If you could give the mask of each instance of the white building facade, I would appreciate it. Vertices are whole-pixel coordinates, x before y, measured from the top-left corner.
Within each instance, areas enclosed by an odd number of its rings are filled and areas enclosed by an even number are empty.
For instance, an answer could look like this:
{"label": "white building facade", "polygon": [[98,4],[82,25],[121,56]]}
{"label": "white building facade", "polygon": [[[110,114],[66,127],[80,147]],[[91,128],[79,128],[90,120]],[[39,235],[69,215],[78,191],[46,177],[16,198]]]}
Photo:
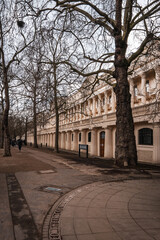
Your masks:
{"label": "white building facade", "polygon": [[[59,141],[59,145],[60,149],[75,151],[79,151],[79,144],[87,144],[90,157],[91,156],[97,156],[107,158],[115,158],[115,142],[116,120],[116,98],[112,87],[102,82],[95,88],[95,89],[93,94],[84,102],[81,97],[81,95],[78,91],[75,98],[78,99],[75,104],[71,104],[66,114],[60,114]],[[131,98],[131,104],[134,121],[136,142],[137,145],[138,161],[160,164],[160,120],[159,116],[160,110],[160,60],[155,60],[135,69],[133,73],[129,75],[129,79]],[[38,129],[38,144],[54,148],[55,144],[55,127],[53,123],[55,123],[54,116],[47,125]],[[28,141],[33,143],[33,134],[30,132],[27,137]]]}

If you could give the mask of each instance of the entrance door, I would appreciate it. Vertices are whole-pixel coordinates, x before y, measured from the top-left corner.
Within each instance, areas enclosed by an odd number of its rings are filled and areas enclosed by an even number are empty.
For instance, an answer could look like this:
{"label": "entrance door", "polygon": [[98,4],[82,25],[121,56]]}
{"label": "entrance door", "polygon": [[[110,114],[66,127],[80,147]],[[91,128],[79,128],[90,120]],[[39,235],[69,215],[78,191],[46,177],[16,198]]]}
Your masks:
{"label": "entrance door", "polygon": [[104,157],[104,153],[105,139],[105,132],[103,131],[101,132],[100,133],[100,156],[103,157]]}

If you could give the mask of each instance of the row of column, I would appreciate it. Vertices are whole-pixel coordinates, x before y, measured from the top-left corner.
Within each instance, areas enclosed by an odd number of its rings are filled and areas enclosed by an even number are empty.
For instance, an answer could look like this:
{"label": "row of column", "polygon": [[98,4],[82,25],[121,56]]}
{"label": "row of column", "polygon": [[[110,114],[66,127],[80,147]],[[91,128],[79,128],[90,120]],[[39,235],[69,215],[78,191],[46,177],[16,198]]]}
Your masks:
{"label": "row of column", "polygon": [[115,100],[115,95],[113,89],[109,90],[111,91],[106,91],[103,93],[97,95],[92,98],[88,99],[88,101],[84,103],[81,103],[75,106],[68,110],[66,116],[61,116],[60,123],[61,121],[61,125],[71,122],[78,121],[85,119],[92,116],[92,117],[99,116],[103,113],[102,112],[106,114],[109,112],[114,112],[116,107]]}
{"label": "row of column", "polygon": [[[103,113],[106,114],[109,112],[115,112],[116,106],[116,98],[113,89],[110,89],[91,98],[86,102],[85,103],[81,103],[73,107],[67,112],[67,116],[62,116],[61,126],[62,125],[70,122],[79,121],[85,119],[92,116],[93,117],[99,116]],[[140,90],[139,88],[140,94],[141,104],[146,104],[146,89],[147,73],[143,72],[143,73],[139,75],[141,79],[141,83]],[[156,84],[155,89],[160,90],[160,66],[158,66],[153,70],[155,73],[155,80]],[[130,83],[131,101],[131,105],[133,108],[135,103],[135,99],[134,86],[135,86],[134,79],[130,79]],[[157,93],[158,95],[158,90]]]}
{"label": "row of column", "polygon": [[[78,151],[79,149],[79,144],[88,144],[89,146],[89,151],[90,155],[99,156],[100,156],[100,132],[103,131],[105,132],[104,151],[104,157],[113,157],[113,147],[112,130],[107,128],[105,129],[97,129],[95,128],[91,130],[87,129],[80,131],[79,130],[63,132],[59,133],[59,148],[69,150]],[[55,142],[55,133],[52,133],[48,134],[38,135],[38,145],[43,144],[41,145],[46,146],[54,148]],[[91,142],[88,142],[88,133],[91,132]],[[79,135],[81,132],[81,141],[79,141]]]}
{"label": "row of column", "polygon": [[[139,91],[140,93],[141,102],[142,104],[146,104],[147,96],[147,91],[146,84],[147,80],[150,80],[148,79],[147,78],[147,73],[143,72],[144,73],[140,74],[141,81],[140,85],[141,84]],[[154,84],[155,92],[155,101],[157,98],[158,93],[159,95],[160,87],[160,66],[158,66],[154,69],[155,75],[155,86]],[[135,85],[134,84],[134,79],[130,79],[130,84],[131,100],[131,107],[134,107],[134,100],[135,96],[134,89]]]}

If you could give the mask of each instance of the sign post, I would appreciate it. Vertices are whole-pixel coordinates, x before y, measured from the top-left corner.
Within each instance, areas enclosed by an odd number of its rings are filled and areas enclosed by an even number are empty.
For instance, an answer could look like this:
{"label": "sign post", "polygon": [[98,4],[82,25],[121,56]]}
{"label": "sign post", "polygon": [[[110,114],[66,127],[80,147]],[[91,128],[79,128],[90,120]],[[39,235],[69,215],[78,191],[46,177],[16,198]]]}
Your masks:
{"label": "sign post", "polygon": [[80,156],[80,152],[81,148],[82,150],[86,150],[86,158],[88,158],[88,145],[84,144],[79,144],[79,158]]}

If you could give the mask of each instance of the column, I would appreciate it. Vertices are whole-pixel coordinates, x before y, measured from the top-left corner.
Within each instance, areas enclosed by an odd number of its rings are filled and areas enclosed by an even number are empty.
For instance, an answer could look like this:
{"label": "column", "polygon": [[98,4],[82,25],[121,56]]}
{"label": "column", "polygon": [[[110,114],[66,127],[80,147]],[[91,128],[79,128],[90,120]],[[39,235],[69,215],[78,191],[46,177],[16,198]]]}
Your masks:
{"label": "column", "polygon": [[131,107],[134,107],[134,83],[133,79],[130,79],[129,81],[130,87],[131,101]]}
{"label": "column", "polygon": [[61,146],[61,133],[59,132],[58,142],[59,148],[63,148]]}
{"label": "column", "polygon": [[82,105],[80,102],[79,109],[80,115],[79,116],[79,120],[83,120],[82,119],[83,112]]}
{"label": "column", "polygon": [[62,132],[61,135],[61,148],[64,149],[65,147],[65,132]]}
{"label": "column", "polygon": [[78,121],[78,113],[79,115],[78,111],[79,112],[78,108],[78,104],[76,107],[76,121]]}
{"label": "column", "polygon": [[82,144],[86,144],[86,130],[82,130],[81,133],[81,140]]}
{"label": "column", "polygon": [[50,146],[53,147],[53,134],[51,132],[50,137]]}
{"label": "column", "polygon": [[87,114],[89,118],[91,115],[92,110],[91,107],[91,99],[88,99],[88,103]]}
{"label": "column", "polygon": [[112,158],[113,156],[113,146],[112,133],[111,129],[107,128],[106,130],[105,128],[105,148],[104,157],[108,158]]}
{"label": "column", "polygon": [[97,116],[96,115],[96,97],[93,97],[93,104],[92,109],[93,117]]}
{"label": "column", "polygon": [[107,90],[104,95],[105,97],[105,108],[104,106],[105,110],[105,114],[109,113],[108,112],[108,108],[107,103],[108,105],[107,96]]}
{"label": "column", "polygon": [[66,144],[66,148],[67,150],[71,150],[71,132],[67,132],[66,135],[67,135]]}
{"label": "column", "polygon": [[55,131],[53,134],[53,148],[55,148]]}
{"label": "column", "polygon": [[97,154],[97,130],[95,129],[94,128],[91,132],[91,147],[90,145],[91,149],[91,155],[92,155],[96,156]]}
{"label": "column", "polygon": [[147,74],[143,73],[141,75],[141,86],[142,100],[142,104],[145,104],[146,102],[146,75]]}
{"label": "column", "polygon": [[102,104],[101,100],[102,102],[101,94],[99,94],[98,97],[98,109],[97,109],[98,111],[98,115],[101,115],[101,108]]}
{"label": "column", "polygon": [[45,135],[43,133],[42,138],[42,144],[44,147],[45,143]]}
{"label": "column", "polygon": [[156,99],[159,100],[160,98],[160,66],[157,66],[155,69],[155,74],[156,88],[157,89],[156,94]]}
{"label": "column", "polygon": [[48,135],[48,146],[50,146],[50,132]]}
{"label": "column", "polygon": [[153,162],[156,163],[160,163],[160,127],[158,123],[156,124],[154,124],[153,131],[153,142],[154,146],[153,157]]}
{"label": "column", "polygon": [[115,94],[113,88],[112,89],[112,96],[111,100],[112,108],[112,112],[116,111],[115,110]]}
{"label": "column", "polygon": [[84,102],[83,107],[84,115],[83,113],[84,119],[86,119],[87,111],[86,106],[87,106],[86,102]]}
{"label": "column", "polygon": [[74,131],[73,142],[73,149],[74,151],[78,151],[78,131]]}

